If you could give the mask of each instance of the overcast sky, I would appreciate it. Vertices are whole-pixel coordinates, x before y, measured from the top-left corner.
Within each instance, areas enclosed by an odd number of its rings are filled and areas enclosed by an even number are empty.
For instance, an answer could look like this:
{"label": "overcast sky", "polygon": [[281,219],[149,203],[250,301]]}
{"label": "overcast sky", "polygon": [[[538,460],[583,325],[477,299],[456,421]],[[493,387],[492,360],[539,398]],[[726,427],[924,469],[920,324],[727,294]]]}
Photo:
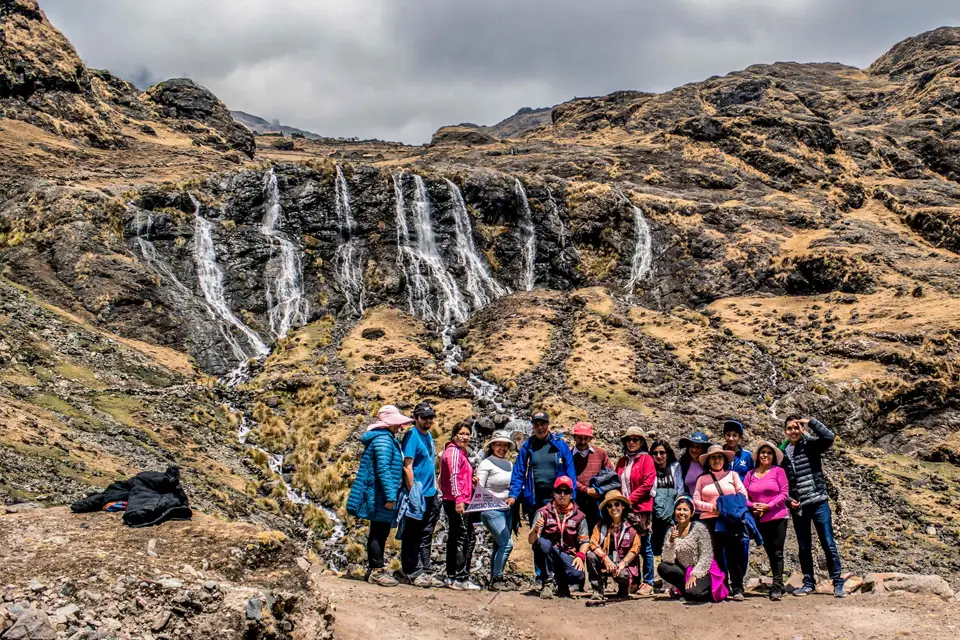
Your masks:
{"label": "overcast sky", "polygon": [[142,0],[38,0],[52,22],[71,40],[88,66],[106,68],[126,78],[152,82],[173,77],[190,77],[214,91],[228,106],[325,135],[371,137],[415,143],[425,142],[439,126],[464,122],[492,124],[526,106],[550,106],[578,96],[599,95],[622,89],[661,91],[766,61],[835,61],[865,67],[899,40],[939,26],[960,24],[960,0]]}

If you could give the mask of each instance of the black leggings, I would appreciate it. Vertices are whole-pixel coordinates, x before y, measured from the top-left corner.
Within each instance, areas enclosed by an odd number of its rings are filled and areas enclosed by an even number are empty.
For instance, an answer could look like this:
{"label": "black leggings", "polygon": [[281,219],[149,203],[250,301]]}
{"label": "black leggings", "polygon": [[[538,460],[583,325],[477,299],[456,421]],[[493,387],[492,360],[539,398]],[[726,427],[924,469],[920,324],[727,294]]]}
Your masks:
{"label": "black leggings", "polygon": [[653,549],[654,556],[661,556],[666,534],[674,524],[672,520],[661,520],[654,517],[652,524],[652,536],[651,540]]}
{"label": "black leggings", "polygon": [[742,593],[744,589],[744,577],[746,569],[743,565],[744,561],[743,542],[741,535],[715,532],[717,518],[707,518],[700,521],[710,529],[714,556],[719,566],[725,572],[731,593]]}
{"label": "black leggings", "polygon": [[697,580],[692,588],[688,590],[686,588],[686,568],[680,564],[661,562],[658,567],[658,572],[661,578],[666,582],[676,588],[679,593],[686,598],[694,600],[708,601],[712,599],[712,584],[711,577],[709,573]]}
{"label": "black leggings", "polygon": [[763,545],[769,559],[774,586],[783,588],[784,560],[784,550],[787,528],[787,517],[780,519],[757,523],[758,529],[763,539]]}
{"label": "black leggings", "polygon": [[464,581],[470,578],[470,573],[475,543],[474,521],[472,514],[457,514],[456,509],[456,502],[452,500],[444,500],[443,505],[448,521],[448,534],[446,546],[446,573],[448,578],[458,581]]}
{"label": "black leggings", "polygon": [[380,569],[385,566],[384,559],[384,551],[388,537],[391,531],[391,523],[371,521],[367,542],[368,567],[371,569]]}

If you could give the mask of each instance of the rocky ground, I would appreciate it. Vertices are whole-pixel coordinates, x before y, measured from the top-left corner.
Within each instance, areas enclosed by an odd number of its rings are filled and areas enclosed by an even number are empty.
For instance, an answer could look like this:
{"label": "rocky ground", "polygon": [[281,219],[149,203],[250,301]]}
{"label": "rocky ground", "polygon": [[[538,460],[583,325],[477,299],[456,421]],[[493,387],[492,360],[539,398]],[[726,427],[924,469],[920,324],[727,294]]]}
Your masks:
{"label": "rocky ground", "polygon": [[[178,464],[194,505],[208,539],[277,531],[299,550],[276,561],[278,576],[295,575],[295,556],[356,575],[363,561],[363,527],[342,509],[360,451],[358,433],[382,403],[411,407],[426,398],[440,410],[436,436],[466,417],[484,431],[539,409],[550,411],[559,431],[584,418],[597,425],[598,442],[617,453],[618,432],[634,423],[673,440],[697,428],[714,435],[723,418],[735,417],[747,423],[747,443],[779,437],[783,417],[796,410],[815,415],[836,429],[838,440],[826,461],[841,551],[848,569],[861,576],[877,569],[939,575],[960,587],[960,376],[960,171],[958,165],[960,30],[946,27],[903,41],[865,70],[834,64],[764,64],[657,95],[632,91],[571,101],[546,112],[522,112],[492,128],[448,126],[422,148],[376,141],[255,136],[238,125],[215,95],[185,79],[172,80],[142,92],[107,72],[89,69],[32,0],[3,0],[0,109],[0,495],[17,513],[0,516],[0,529],[20,548],[5,603],[36,603],[72,633],[121,621],[120,631],[160,636],[121,598],[116,610],[59,595],[62,584],[98,575],[45,569],[31,545],[62,525],[101,562],[120,535],[130,560],[150,541],[90,519],[23,507],[62,505],[139,470]],[[232,590],[278,588],[271,578],[252,570],[191,576],[176,566],[117,571],[102,583],[141,595],[152,618],[161,611],[159,579],[185,580],[173,623],[195,615],[242,634],[221,588],[205,589],[203,582],[228,580]],[[880,626],[886,618],[925,629],[919,604],[894,613],[867,598],[826,611],[843,630],[848,607]],[[303,296],[288,333],[278,332],[273,300],[278,274],[293,272]],[[417,272],[410,258],[426,210],[436,247]],[[346,580],[322,583],[332,592],[376,604],[375,592]],[[457,593],[426,601],[430,617],[456,611]],[[537,601],[509,594],[524,619],[539,616]],[[526,239],[532,228],[534,291],[527,291]],[[346,630],[368,622],[342,597]],[[454,297],[441,288],[460,290],[462,317],[442,318]],[[787,626],[814,613],[784,602]],[[528,628],[507,615],[490,634]],[[482,614],[469,609],[453,626],[472,626]],[[240,384],[230,387],[216,381],[241,367]],[[753,554],[752,577],[767,572],[761,553]],[[79,610],[62,623],[55,611],[74,602]],[[665,617],[668,603],[635,603]],[[39,532],[32,543],[16,539],[19,528]],[[75,523],[87,524],[97,536],[80,536]],[[529,571],[529,560],[518,550],[518,569]],[[469,266],[469,252],[491,281]],[[278,223],[264,231],[271,210]]]}

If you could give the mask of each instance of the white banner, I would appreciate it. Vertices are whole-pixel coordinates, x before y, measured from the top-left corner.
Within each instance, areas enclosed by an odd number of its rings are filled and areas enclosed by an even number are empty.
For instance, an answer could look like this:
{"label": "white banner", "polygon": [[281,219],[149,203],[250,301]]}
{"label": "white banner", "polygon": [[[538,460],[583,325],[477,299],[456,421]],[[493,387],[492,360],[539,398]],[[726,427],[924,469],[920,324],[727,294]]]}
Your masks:
{"label": "white banner", "polygon": [[506,503],[481,486],[476,485],[471,501],[465,512],[469,513],[474,512],[481,512],[491,510],[502,510],[507,508]]}

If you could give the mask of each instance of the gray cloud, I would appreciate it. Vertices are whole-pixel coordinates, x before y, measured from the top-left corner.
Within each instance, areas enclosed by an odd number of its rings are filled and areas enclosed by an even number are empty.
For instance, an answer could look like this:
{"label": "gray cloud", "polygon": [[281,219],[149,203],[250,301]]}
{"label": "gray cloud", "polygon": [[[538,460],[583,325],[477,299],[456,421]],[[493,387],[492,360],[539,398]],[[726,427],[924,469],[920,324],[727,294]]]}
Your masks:
{"label": "gray cloud", "polygon": [[457,0],[183,0],[39,0],[52,21],[70,38],[88,65],[108,69],[131,80],[188,76],[215,91],[229,106],[323,134],[424,142],[438,126],[467,121],[490,125],[524,106],[549,106],[577,96],[605,94],[620,89],[660,91],[758,63],[779,61],[835,61],[865,67],[899,40],[945,24],[960,25],[960,5],[954,0],[733,0],[486,0],[474,3]]}

